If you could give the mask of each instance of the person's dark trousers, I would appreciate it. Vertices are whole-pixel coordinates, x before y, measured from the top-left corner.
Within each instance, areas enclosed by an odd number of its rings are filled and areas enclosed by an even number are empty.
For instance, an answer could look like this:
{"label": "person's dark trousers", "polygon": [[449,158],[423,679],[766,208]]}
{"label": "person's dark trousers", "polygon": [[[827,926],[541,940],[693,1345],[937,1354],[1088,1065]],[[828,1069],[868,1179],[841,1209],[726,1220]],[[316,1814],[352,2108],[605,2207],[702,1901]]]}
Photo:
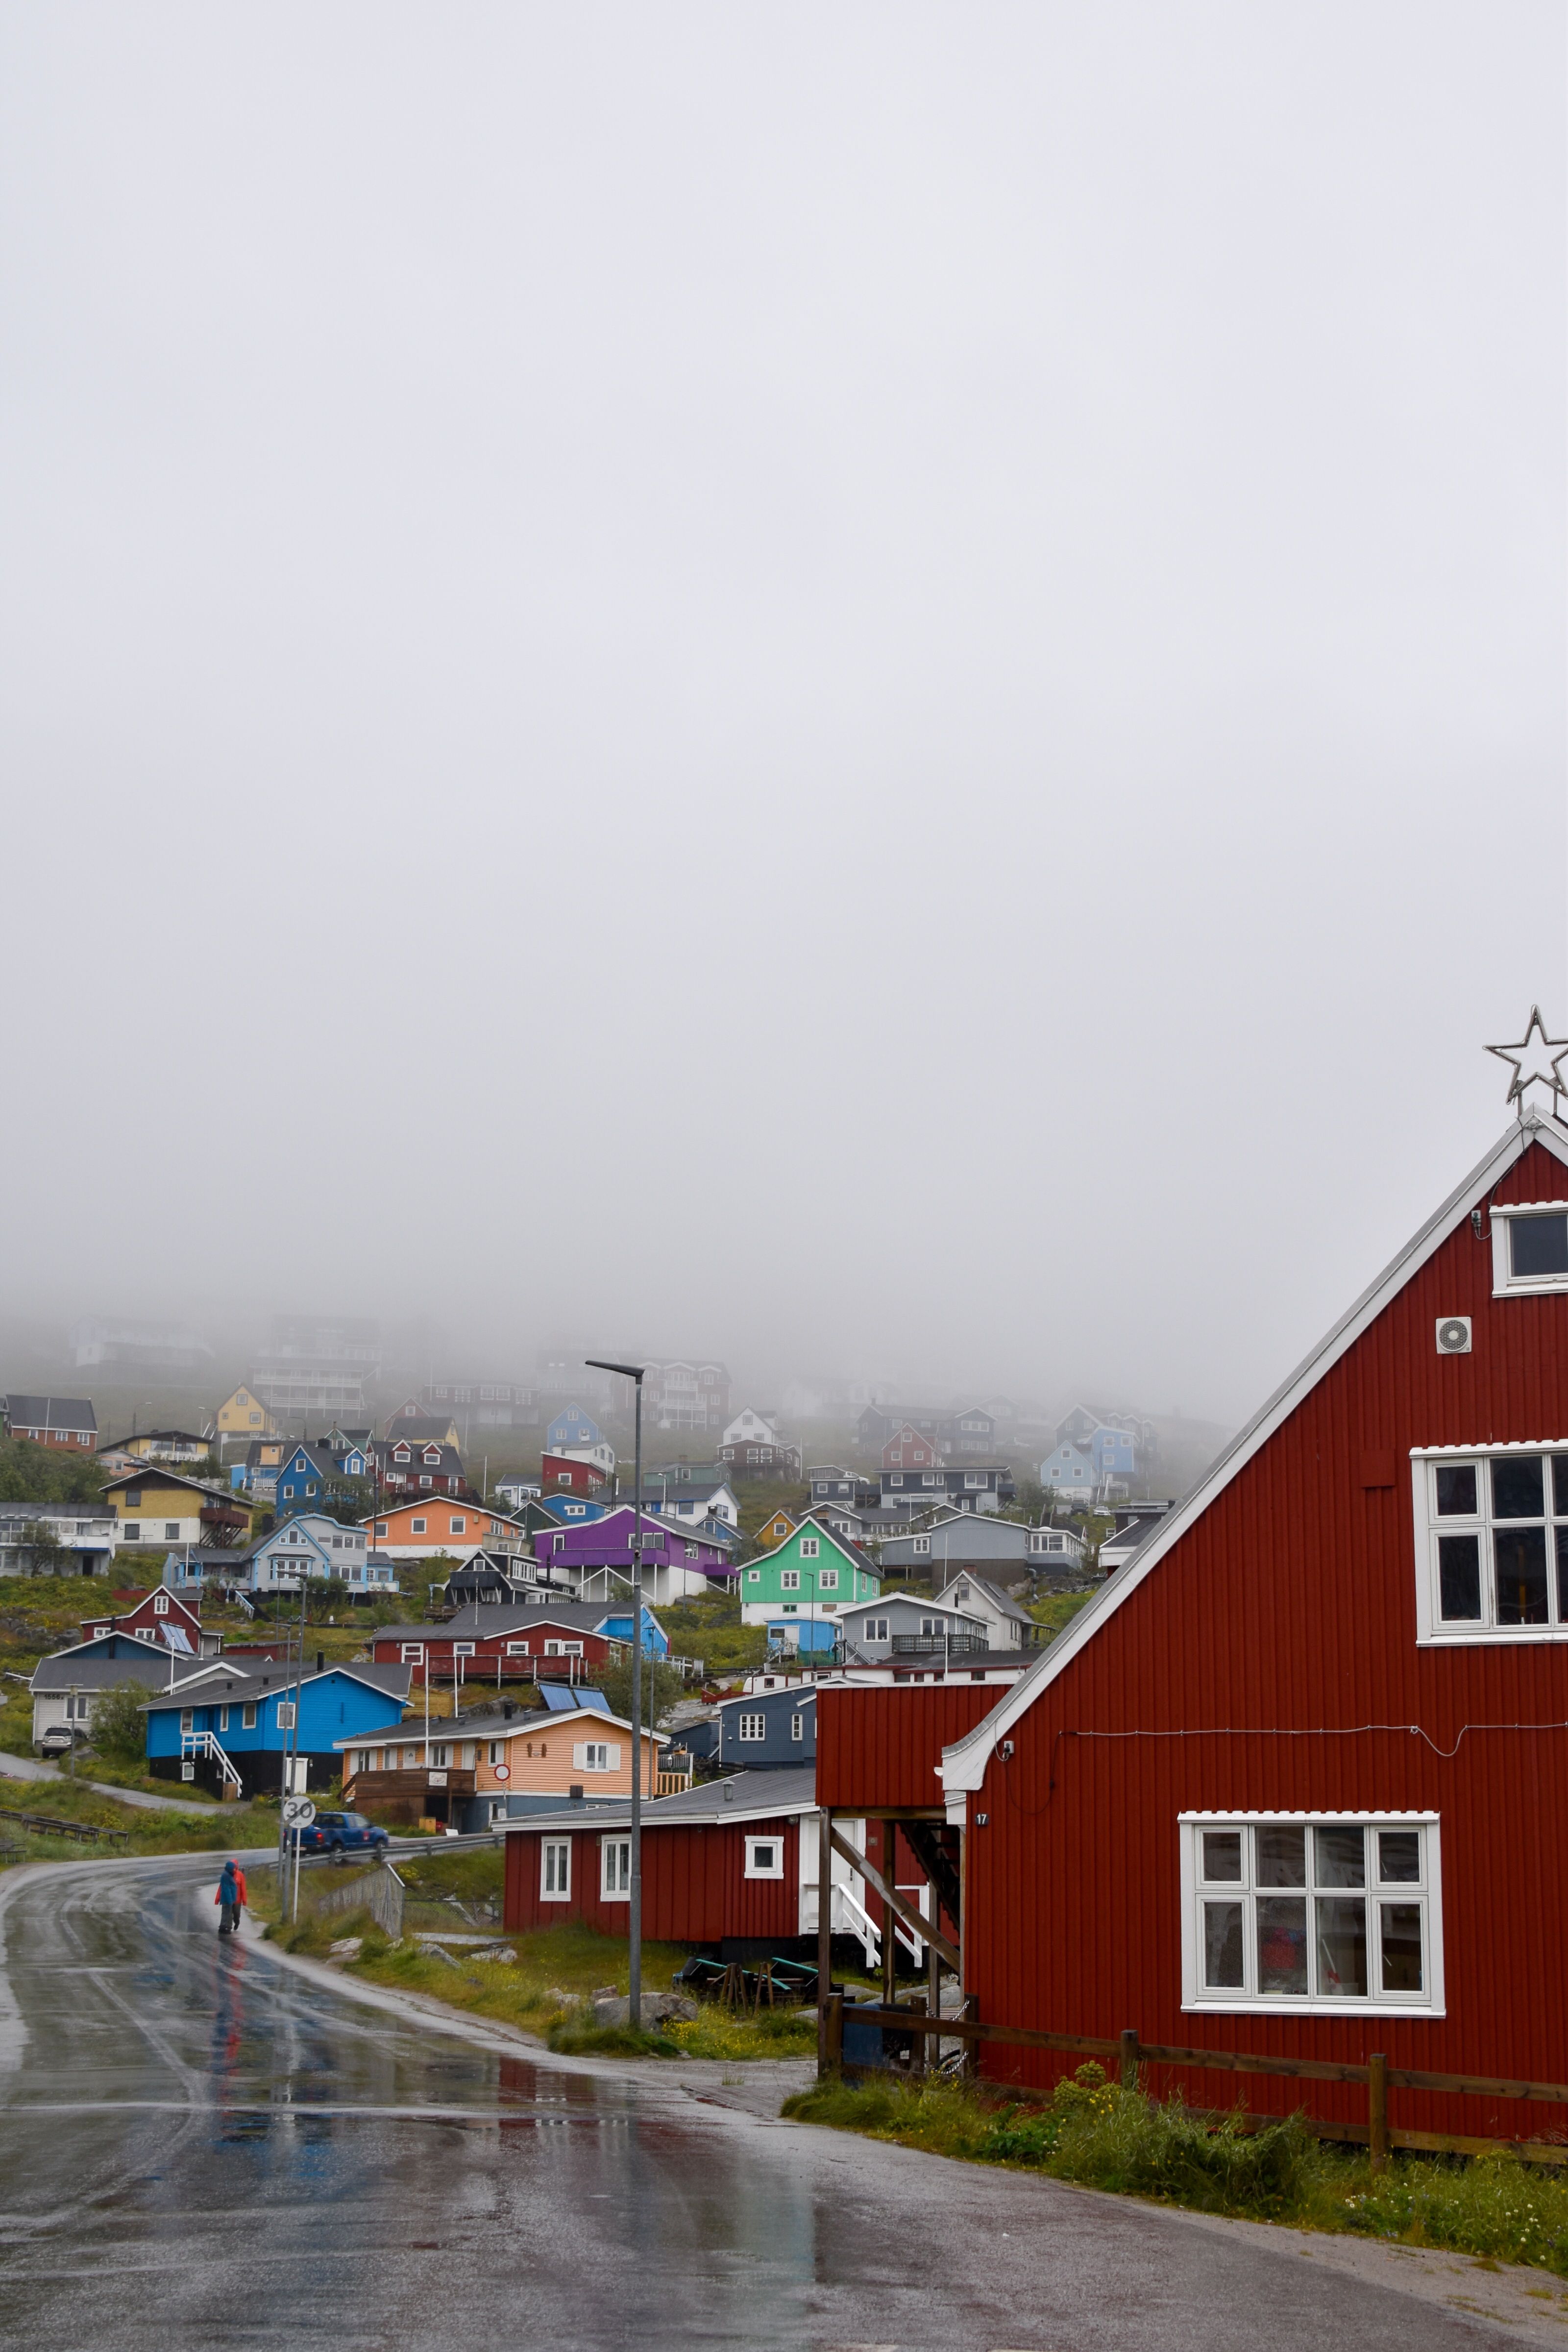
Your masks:
{"label": "person's dark trousers", "polygon": [[237,1932],[239,1923],[239,1908],[237,1904],[226,1904],[221,1906],[219,1933]]}

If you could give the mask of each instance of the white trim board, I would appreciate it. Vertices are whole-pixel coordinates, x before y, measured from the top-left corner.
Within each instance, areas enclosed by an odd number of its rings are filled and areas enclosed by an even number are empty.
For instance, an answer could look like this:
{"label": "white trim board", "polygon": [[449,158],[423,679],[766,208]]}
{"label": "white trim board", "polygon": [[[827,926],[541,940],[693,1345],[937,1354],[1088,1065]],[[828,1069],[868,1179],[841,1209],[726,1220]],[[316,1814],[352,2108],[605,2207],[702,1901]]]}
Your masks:
{"label": "white trim board", "polygon": [[1511,1127],[1245,1427],[1186,1499],[1171,1513],[1140,1553],[1075,1618],[994,1710],[961,1740],[947,1748],[936,1770],[947,1793],[950,1822],[963,1824],[968,1792],[981,1789],[993,1748],[1152,1571],[1428,1259],[1537,1141],[1568,1168],[1568,1128],[1536,1112]]}

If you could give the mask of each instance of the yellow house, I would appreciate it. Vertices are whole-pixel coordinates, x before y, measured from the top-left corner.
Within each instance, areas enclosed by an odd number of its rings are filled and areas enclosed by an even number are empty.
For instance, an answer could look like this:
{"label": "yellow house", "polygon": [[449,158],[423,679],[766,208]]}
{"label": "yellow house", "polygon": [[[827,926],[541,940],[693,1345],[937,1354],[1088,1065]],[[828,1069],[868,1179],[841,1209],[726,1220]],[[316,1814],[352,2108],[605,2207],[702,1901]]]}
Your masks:
{"label": "yellow house", "polygon": [[242,1384],[218,1407],[216,1428],[220,1438],[227,1435],[270,1436],[277,1433],[271,1416],[251,1391]]}
{"label": "yellow house", "polygon": [[155,1547],[199,1545],[225,1538],[230,1544],[247,1542],[253,1524],[252,1507],[238,1495],[153,1465],[124,1473],[106,1483],[103,1493],[118,1519],[121,1542]]}

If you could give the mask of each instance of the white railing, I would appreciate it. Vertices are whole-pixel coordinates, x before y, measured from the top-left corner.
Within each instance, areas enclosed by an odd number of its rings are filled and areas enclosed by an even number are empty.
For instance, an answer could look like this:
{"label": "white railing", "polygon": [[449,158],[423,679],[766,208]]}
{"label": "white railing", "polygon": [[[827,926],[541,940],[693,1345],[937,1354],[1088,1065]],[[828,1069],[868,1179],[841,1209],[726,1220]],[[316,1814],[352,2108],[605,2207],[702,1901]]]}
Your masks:
{"label": "white railing", "polygon": [[219,1743],[216,1735],[209,1731],[181,1733],[181,1761],[194,1761],[198,1757],[205,1757],[217,1763],[223,1781],[232,1784],[243,1792],[240,1774]]}

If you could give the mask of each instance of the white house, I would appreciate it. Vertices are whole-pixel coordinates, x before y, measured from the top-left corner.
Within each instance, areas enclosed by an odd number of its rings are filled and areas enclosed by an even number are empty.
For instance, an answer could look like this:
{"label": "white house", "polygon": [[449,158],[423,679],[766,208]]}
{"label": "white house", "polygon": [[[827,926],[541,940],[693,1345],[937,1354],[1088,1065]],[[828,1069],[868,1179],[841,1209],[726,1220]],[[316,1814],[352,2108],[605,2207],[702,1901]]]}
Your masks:
{"label": "white house", "polygon": [[748,1406],[725,1427],[721,1443],[726,1446],[749,1443],[777,1446],[783,1443],[777,1422]]}

